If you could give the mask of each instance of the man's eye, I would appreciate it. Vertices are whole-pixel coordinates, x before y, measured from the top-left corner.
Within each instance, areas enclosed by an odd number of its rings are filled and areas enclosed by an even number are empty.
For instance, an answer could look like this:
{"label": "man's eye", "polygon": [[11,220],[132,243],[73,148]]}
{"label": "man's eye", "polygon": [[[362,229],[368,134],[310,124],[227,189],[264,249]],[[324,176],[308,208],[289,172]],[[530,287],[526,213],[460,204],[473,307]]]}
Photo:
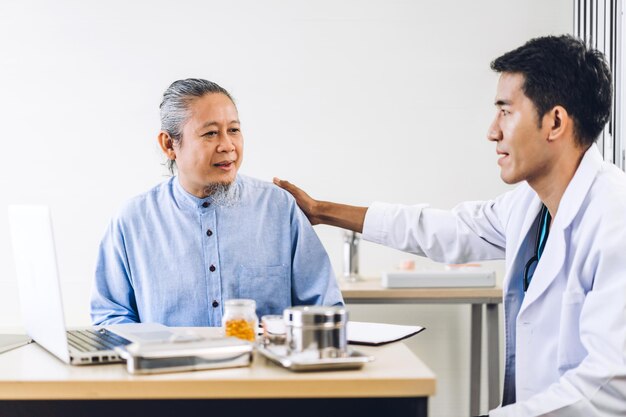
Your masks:
{"label": "man's eye", "polygon": [[228,130],[232,133],[239,133],[240,131],[240,129],[238,128],[231,128]]}
{"label": "man's eye", "polygon": [[204,137],[213,137],[217,135],[219,133],[216,131],[209,131],[202,135]]}
{"label": "man's eye", "polygon": [[505,116],[510,114],[510,111],[509,111],[505,109],[502,109],[500,110],[501,114]]}

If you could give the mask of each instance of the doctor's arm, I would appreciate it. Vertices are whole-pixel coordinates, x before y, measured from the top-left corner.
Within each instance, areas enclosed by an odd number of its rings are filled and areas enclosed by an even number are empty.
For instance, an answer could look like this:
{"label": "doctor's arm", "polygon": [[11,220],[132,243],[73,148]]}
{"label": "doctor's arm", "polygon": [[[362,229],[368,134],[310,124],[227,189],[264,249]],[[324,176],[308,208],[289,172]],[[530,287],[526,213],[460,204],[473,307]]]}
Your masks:
{"label": "doctor's arm", "polygon": [[508,210],[512,199],[510,192],[491,202],[474,202],[461,204],[451,211],[431,209],[425,204],[412,206],[376,203],[369,207],[360,207],[315,200],[302,190],[287,181],[274,178],[274,183],[292,194],[312,224],[326,224],[340,227],[362,233],[364,239],[403,251],[427,257],[437,262],[458,263],[479,260],[501,259],[504,255],[505,238],[501,212]]}
{"label": "doctor's arm", "polygon": [[93,325],[108,325],[112,324],[140,322],[137,311],[137,307],[134,290],[130,282],[130,270],[123,237],[114,219],[109,226],[100,244],[97,260],[94,285],[91,298],[91,316]]}
{"label": "doctor's arm", "polygon": [[367,207],[359,207],[324,201],[319,201],[312,198],[305,192],[296,186],[285,180],[274,178],[273,182],[280,187],[292,194],[301,210],[304,212],[312,225],[321,224],[325,224],[355,231],[361,233],[363,229],[365,216],[368,209]]}

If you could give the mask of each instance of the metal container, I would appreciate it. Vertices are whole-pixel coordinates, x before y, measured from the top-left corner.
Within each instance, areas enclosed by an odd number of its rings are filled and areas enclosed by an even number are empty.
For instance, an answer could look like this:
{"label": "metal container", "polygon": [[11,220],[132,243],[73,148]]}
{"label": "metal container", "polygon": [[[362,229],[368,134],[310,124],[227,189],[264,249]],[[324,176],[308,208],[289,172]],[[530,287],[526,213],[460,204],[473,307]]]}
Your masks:
{"label": "metal container", "polygon": [[287,347],[290,354],[307,353],[315,353],[318,358],[330,358],[345,357],[347,353],[347,343],[346,326],[348,319],[348,312],[342,307],[310,306],[297,306],[284,310],[284,319],[286,327],[286,337]]}

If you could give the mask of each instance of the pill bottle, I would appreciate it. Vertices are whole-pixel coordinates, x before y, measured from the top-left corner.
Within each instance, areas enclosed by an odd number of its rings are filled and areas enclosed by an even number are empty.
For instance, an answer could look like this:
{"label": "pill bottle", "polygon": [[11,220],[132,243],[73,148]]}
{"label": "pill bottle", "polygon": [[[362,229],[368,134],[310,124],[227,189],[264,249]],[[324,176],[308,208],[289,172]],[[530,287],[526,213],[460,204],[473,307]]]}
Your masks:
{"label": "pill bottle", "polygon": [[224,313],[222,323],[225,335],[235,337],[253,342],[255,340],[258,323],[258,319],[256,313],[256,302],[251,299],[232,299],[226,301],[224,305]]}

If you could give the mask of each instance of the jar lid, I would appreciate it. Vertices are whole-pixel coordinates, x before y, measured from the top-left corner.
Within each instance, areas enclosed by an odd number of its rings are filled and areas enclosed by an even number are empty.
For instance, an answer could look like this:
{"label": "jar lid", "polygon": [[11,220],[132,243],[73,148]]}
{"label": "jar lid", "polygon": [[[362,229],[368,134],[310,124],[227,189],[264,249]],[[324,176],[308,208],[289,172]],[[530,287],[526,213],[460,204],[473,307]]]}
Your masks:
{"label": "jar lid", "polygon": [[224,303],[226,307],[250,307],[256,309],[256,303],[254,299],[230,299],[225,301],[225,303]]}
{"label": "jar lid", "polygon": [[302,326],[318,326],[344,324],[347,323],[347,319],[348,313],[344,307],[336,306],[296,306],[284,310],[283,318],[288,325],[299,327]]}

